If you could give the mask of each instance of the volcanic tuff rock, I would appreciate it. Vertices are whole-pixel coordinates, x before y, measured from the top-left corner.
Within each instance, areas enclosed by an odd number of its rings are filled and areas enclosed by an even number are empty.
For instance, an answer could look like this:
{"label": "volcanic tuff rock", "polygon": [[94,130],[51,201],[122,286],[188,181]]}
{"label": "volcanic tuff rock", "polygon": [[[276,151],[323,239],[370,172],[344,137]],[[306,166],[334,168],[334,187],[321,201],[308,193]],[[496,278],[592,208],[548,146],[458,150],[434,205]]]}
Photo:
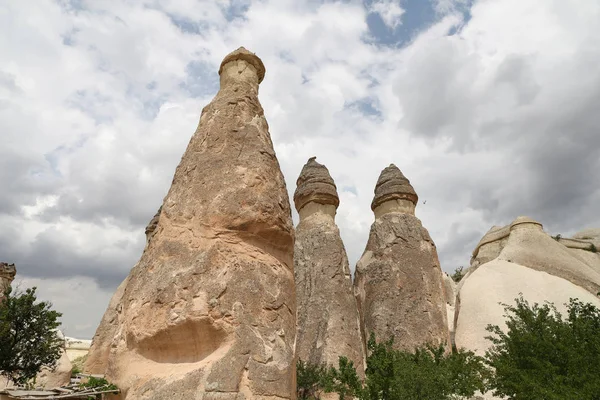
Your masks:
{"label": "volcanic tuff rock", "polygon": [[339,200],[335,184],[326,167],[318,163],[313,156],[306,164],[297,181],[297,187],[293,199],[300,216],[300,222],[296,230],[294,261],[297,302],[297,329],[296,352],[299,359],[317,364],[323,363],[337,366],[339,357],[344,356],[352,361],[362,376],[364,368],[364,356],[361,338],[357,305],[352,290],[352,284],[347,255],[337,226],[334,219]]}
{"label": "volcanic tuff rock", "polygon": [[11,284],[16,274],[16,268],[14,264],[10,264],[2,262],[0,262],[0,298],[3,297],[4,292],[5,288]]}
{"label": "volcanic tuff rock", "polygon": [[[90,347],[84,365],[84,372],[92,374],[105,374],[113,340],[117,332],[119,325],[119,318],[121,314],[122,306],[122,300],[125,288],[128,285],[128,276],[119,286],[113,295],[98,327],[96,331]],[[145,228],[146,242],[146,248],[155,234],[162,208],[162,204],[156,213]]]}
{"label": "volcanic tuff rock", "polygon": [[[459,284],[456,304],[455,317],[456,324],[455,339],[456,346],[471,350],[480,355],[484,354],[491,344],[485,337],[490,335],[485,329],[488,324],[497,325],[506,330],[503,304],[514,304],[515,298],[522,294],[524,299],[532,303],[543,303],[547,301],[553,303],[559,312],[564,314],[569,298],[577,298],[586,303],[591,303],[600,308],[600,299],[595,295],[600,289],[600,256],[591,245],[594,239],[590,230],[583,234],[577,234],[574,239],[551,237],[543,231],[542,224],[527,217],[519,217],[505,227],[492,227],[481,240],[473,252],[471,266]],[[489,399],[499,399],[487,392],[482,398]]]}
{"label": "volcanic tuff rock", "polygon": [[[117,337],[117,333],[120,326],[119,318],[121,317],[123,307],[122,302],[124,291],[128,284],[129,277],[127,277],[118,287],[112,297],[92,340],[92,343],[85,361],[83,371],[92,374],[105,374],[107,369],[109,357],[113,346],[113,342]],[[114,347],[118,344],[114,342]]]}
{"label": "volcanic tuff rock", "polygon": [[[589,242],[585,245],[588,250],[581,250],[581,239],[554,239],[544,232],[541,223],[526,217],[520,217],[505,227],[495,227],[486,234],[473,252],[472,265],[459,285],[455,315],[456,327],[455,338],[456,346],[471,350],[482,356],[492,343],[484,338],[490,334],[485,329],[488,324],[498,325],[505,330],[504,307],[499,303],[514,304],[514,300],[521,292],[525,300],[534,303],[553,302],[560,313],[565,313],[569,298],[577,298],[584,302],[590,302],[600,308],[600,299],[595,295],[600,289],[600,255],[589,250]],[[485,399],[495,399],[492,395],[486,394]]]}
{"label": "volcanic tuff rock", "polygon": [[426,343],[438,344],[449,343],[449,335],[443,277],[434,243],[419,219],[415,217],[414,212],[418,197],[407,179],[393,163],[381,173],[375,189],[375,196],[371,205],[376,218],[371,227],[369,239],[365,251],[357,264],[354,288],[358,301],[363,331],[363,340],[367,340],[372,332],[377,340],[382,341],[395,336],[395,347],[409,350]]}
{"label": "volcanic tuff rock", "polygon": [[[51,369],[43,366],[41,370],[36,376],[35,381],[36,387],[48,389],[59,387],[68,384],[70,381],[72,373],[72,364],[66,352],[66,347],[62,347],[61,354],[54,368]],[[57,330],[56,333],[59,338],[64,341],[65,337],[61,331]]]}
{"label": "volcanic tuff rock", "polygon": [[295,398],[295,366],[294,353],[296,308],[293,268],[294,231],[285,183],[275,154],[262,108],[258,100],[258,86],[265,72],[261,59],[241,47],[225,57],[220,68],[220,90],[210,104],[203,109],[198,127],[175,173],[172,185],[165,199],[153,234],[139,262],[131,271],[116,309],[109,307],[108,313],[116,313],[117,325],[112,339],[107,333],[96,337],[94,348],[105,352],[107,347],[100,339],[110,341],[106,376],[123,390],[122,397],[129,399],[196,399],[213,400]]}

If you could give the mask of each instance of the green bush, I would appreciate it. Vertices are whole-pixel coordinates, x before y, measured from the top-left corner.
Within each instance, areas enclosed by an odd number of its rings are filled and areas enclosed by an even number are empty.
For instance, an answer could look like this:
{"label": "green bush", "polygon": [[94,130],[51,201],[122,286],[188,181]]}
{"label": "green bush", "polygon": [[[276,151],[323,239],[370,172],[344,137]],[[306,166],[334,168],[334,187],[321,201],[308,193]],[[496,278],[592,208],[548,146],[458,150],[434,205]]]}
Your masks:
{"label": "green bush", "polygon": [[454,282],[458,283],[464,277],[463,266],[459,266],[461,267],[456,268],[453,274],[450,275]]}
{"label": "green bush", "polygon": [[600,310],[591,304],[572,299],[567,305],[567,313],[565,319],[559,314],[553,304],[531,305],[521,297],[517,298],[515,306],[504,305],[507,317],[507,332],[492,324],[486,329],[493,334],[488,338],[493,344],[486,354],[487,364],[495,370],[490,380],[490,385],[496,395],[505,396],[509,399],[580,400],[600,400]]}
{"label": "green bush", "polygon": [[90,389],[94,389],[113,390],[117,390],[117,386],[109,382],[104,378],[98,378],[90,376],[86,382],[80,384],[79,386],[83,388]]}
{"label": "green bush", "polygon": [[[299,399],[317,399],[319,391],[339,393],[340,399],[348,399],[356,397],[362,400],[439,400],[468,398],[474,395],[476,390],[485,390],[485,383],[488,373],[482,358],[471,352],[461,351],[453,353],[446,351],[444,346],[425,346],[412,352],[393,349],[393,339],[383,343],[377,343],[373,335],[368,342],[369,354],[367,358],[366,379],[361,382],[353,364],[344,357],[340,357],[338,367],[325,368],[313,366],[312,370],[315,374],[311,380],[312,397],[302,397],[299,390]],[[298,368],[300,381],[300,371],[307,371],[306,364],[302,363],[302,369]]]}

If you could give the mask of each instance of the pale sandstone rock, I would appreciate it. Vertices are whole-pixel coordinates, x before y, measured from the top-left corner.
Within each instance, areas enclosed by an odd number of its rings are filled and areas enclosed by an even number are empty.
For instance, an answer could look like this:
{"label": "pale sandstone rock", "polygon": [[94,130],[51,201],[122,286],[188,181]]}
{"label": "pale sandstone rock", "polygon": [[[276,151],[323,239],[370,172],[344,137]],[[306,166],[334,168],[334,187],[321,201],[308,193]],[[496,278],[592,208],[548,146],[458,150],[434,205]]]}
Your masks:
{"label": "pale sandstone rock", "polygon": [[[473,253],[471,268],[458,286],[458,291],[455,315],[455,343],[458,348],[462,347],[483,355],[491,344],[485,337],[490,335],[484,328],[489,324],[497,325],[505,329],[504,307],[498,303],[513,304],[521,292],[525,299],[531,303],[553,302],[560,312],[566,311],[565,305],[571,297],[600,306],[600,301],[595,295],[600,284],[600,257],[595,253],[581,249],[581,239],[563,239],[555,240],[544,232],[540,223],[526,217],[520,217],[505,227],[493,227],[480,242]],[[497,399],[488,393],[482,396],[486,399]]]}
{"label": "pale sandstone rock", "polygon": [[128,285],[129,277],[127,277],[119,286],[113,295],[92,340],[88,355],[85,361],[83,371],[90,374],[105,374],[107,370],[109,356],[112,348],[117,346],[118,331],[123,307],[122,300],[125,289]]}
{"label": "pale sandstone rock", "polygon": [[570,298],[578,298],[582,301],[590,302],[600,308],[600,299],[581,287],[563,278],[552,275],[548,273],[504,260],[496,259],[479,267],[465,282],[459,294],[459,305],[455,339],[457,347],[462,347],[473,351],[480,355],[484,354],[491,344],[485,337],[490,335],[485,329],[488,324],[498,325],[505,330],[504,307],[498,303],[514,304],[514,300],[522,293],[524,298],[531,303],[553,302],[560,312],[564,312],[567,308],[563,305],[568,302]]}
{"label": "pale sandstone rock", "polygon": [[565,279],[595,294],[600,291],[600,273],[585,263],[574,257],[570,251],[543,231],[541,224],[524,217],[518,217],[510,226],[510,234],[507,241],[498,258],[557,276]]}
{"label": "pale sandstone rock", "polygon": [[337,366],[339,357],[344,356],[354,363],[360,376],[364,376],[364,358],[356,300],[353,295],[351,276],[346,252],[334,219],[339,200],[335,184],[326,167],[318,163],[313,156],[305,165],[298,179],[294,199],[295,204],[300,216],[300,222],[296,230],[294,261],[297,303],[297,327],[296,354],[299,359],[316,364],[325,364]]}
{"label": "pale sandstone rock", "polygon": [[595,244],[596,248],[600,251],[600,228],[588,228],[577,233],[573,235],[573,239],[583,240]]}
{"label": "pale sandstone rock", "polygon": [[444,284],[444,288],[445,300],[448,305],[454,306],[455,302],[456,292],[456,284],[452,278],[445,271],[442,274]]}
{"label": "pale sandstone rock", "polygon": [[222,400],[295,398],[295,363],[294,354],[296,305],[293,269],[294,233],[286,187],[273,148],[263,110],[258,100],[258,86],[264,75],[264,66],[257,56],[241,48],[226,56],[220,68],[220,89],[214,100],[203,109],[199,125],[175,173],[172,185],[165,199],[153,234],[139,262],[129,275],[117,311],[117,325],[110,346],[106,376],[122,389],[121,398],[164,400],[187,399]]}
{"label": "pale sandstone rock", "polygon": [[446,305],[446,313],[449,332],[450,338],[450,343],[453,344],[454,342],[454,320],[455,310],[456,288],[456,284],[452,278],[446,272],[442,272]]}
{"label": "pale sandstone rock", "polygon": [[72,365],[67,353],[63,350],[59,359],[55,367],[51,369],[44,367],[36,377],[36,388],[50,389],[68,385],[70,382],[72,370]]}
{"label": "pale sandstone rock", "polygon": [[[92,374],[105,374],[107,368],[108,358],[110,354],[111,348],[117,345],[114,341],[117,335],[122,308],[122,299],[124,291],[127,286],[129,277],[127,277],[119,286],[113,295],[98,327],[96,331],[83,366],[83,371]],[[156,231],[162,207],[162,204],[156,213],[145,228],[146,242],[146,249]]]}
{"label": "pale sandstone rock", "polygon": [[162,209],[162,205],[161,205],[156,213],[147,226],[145,230],[146,240],[146,244],[148,244],[151,239],[154,235],[155,234],[159,219]]}
{"label": "pale sandstone rock", "polygon": [[10,286],[16,274],[16,268],[14,264],[10,264],[2,262],[0,262],[0,301],[4,296],[4,292],[7,287]]}
{"label": "pale sandstone rock", "polygon": [[[70,383],[72,368],[71,362],[67,355],[65,346],[63,346],[60,357],[53,369],[51,368],[43,367],[41,371],[37,375],[35,379],[36,388],[49,389],[63,386]],[[66,344],[64,335],[60,330],[56,330],[56,335]]]}
{"label": "pale sandstone rock", "polygon": [[434,243],[419,219],[414,216],[414,210],[418,197],[409,182],[396,166],[392,164],[382,172],[375,189],[375,195],[372,205],[376,218],[371,227],[369,239],[365,251],[357,264],[354,285],[354,291],[358,301],[364,341],[373,333],[378,341],[386,340],[391,337],[395,337],[395,347],[410,350],[425,343],[438,344],[449,344],[449,335],[443,277]]}

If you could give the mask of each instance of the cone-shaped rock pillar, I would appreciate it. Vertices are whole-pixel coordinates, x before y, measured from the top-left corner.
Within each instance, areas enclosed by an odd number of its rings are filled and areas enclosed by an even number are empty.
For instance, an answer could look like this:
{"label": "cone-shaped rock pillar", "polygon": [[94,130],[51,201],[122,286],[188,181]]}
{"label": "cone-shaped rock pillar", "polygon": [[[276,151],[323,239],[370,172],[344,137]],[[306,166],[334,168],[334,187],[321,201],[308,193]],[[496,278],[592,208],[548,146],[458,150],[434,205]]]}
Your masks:
{"label": "cone-shaped rock pillar", "polygon": [[258,97],[258,87],[266,72],[259,57],[241,47],[225,57],[220,68],[220,89],[215,98],[203,109],[199,124],[176,170],[172,184],[158,216],[152,224],[151,237],[138,264],[131,271],[115,309],[108,310],[118,327],[110,345],[106,376],[123,390],[122,399],[217,399],[221,400],[295,398],[295,363],[294,354],[296,309],[293,264],[294,232],[288,195]]}
{"label": "cone-shaped rock pillar", "polygon": [[294,259],[298,310],[297,315],[297,334],[296,351],[298,359],[316,364],[322,363],[337,366],[339,357],[344,356],[353,362],[359,374],[363,374],[364,356],[361,338],[357,305],[353,295],[351,278],[347,255],[337,226],[334,219],[339,200],[335,184],[326,167],[318,163],[313,156],[306,164],[298,179],[294,199],[295,205],[300,215],[300,222],[297,226]]}
{"label": "cone-shaped rock pillar", "polygon": [[426,343],[439,344],[449,344],[449,338],[443,277],[434,243],[419,219],[415,217],[414,212],[418,197],[410,183],[397,167],[393,164],[383,170],[376,185],[372,208],[376,218],[371,227],[370,234],[365,251],[357,264],[354,285],[354,290],[359,306],[363,332],[363,340],[367,341],[373,332],[377,341],[382,341],[395,337],[394,347],[409,350]]}

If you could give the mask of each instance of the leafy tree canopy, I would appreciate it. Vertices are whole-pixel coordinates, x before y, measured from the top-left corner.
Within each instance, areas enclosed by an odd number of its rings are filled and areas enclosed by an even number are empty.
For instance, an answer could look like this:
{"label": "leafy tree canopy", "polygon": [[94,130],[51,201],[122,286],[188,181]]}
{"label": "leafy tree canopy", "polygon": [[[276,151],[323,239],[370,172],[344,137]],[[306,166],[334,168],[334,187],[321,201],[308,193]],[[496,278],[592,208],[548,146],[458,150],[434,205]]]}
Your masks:
{"label": "leafy tree canopy", "polygon": [[[393,349],[393,340],[381,343],[376,342],[372,335],[368,343],[369,355],[367,359],[366,378],[364,382],[360,380],[353,364],[344,357],[340,357],[338,367],[326,369],[322,365],[316,374],[320,377],[311,381],[315,384],[311,397],[299,397],[305,399],[317,398],[319,391],[339,393],[340,399],[349,399],[356,397],[362,400],[441,400],[467,398],[472,396],[476,390],[485,390],[484,382],[488,373],[482,358],[471,352],[461,350],[453,353],[448,352],[443,346],[425,346],[412,352]],[[300,374],[298,381],[299,394],[301,389]],[[302,363],[305,371],[307,365]]]}
{"label": "leafy tree canopy", "polygon": [[573,299],[567,304],[567,312],[564,319],[553,304],[529,304],[521,295],[514,306],[505,305],[507,331],[505,332],[497,326],[488,325],[487,330],[493,334],[487,338],[494,344],[486,354],[487,364],[495,370],[490,382],[495,394],[517,400],[565,400],[569,399],[588,400],[600,400],[600,310],[590,303],[586,303]]}
{"label": "leafy tree canopy", "polygon": [[22,292],[13,293],[9,286],[5,292],[5,297],[0,300],[0,374],[10,379],[16,384],[23,384],[36,376],[43,366],[53,368],[60,357],[63,345],[63,341],[57,336],[56,329],[61,323],[57,320],[62,314],[52,310],[49,302],[37,302],[35,287]]}

